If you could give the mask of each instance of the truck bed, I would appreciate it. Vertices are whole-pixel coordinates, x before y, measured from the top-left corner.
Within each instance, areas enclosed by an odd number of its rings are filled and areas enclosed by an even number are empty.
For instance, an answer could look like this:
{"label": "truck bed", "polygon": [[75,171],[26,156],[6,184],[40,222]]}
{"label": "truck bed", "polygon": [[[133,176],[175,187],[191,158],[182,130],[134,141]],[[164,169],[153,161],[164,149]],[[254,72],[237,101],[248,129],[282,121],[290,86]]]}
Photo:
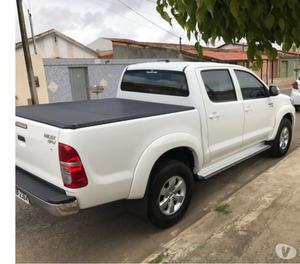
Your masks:
{"label": "truck bed", "polygon": [[16,107],[16,116],[65,129],[75,129],[97,125],[123,121],[134,119],[185,111],[194,109],[193,107],[187,106],[182,106],[147,102],[131,100],[115,98],[110,99],[105,99],[85,101],[79,101],[58,103]]}

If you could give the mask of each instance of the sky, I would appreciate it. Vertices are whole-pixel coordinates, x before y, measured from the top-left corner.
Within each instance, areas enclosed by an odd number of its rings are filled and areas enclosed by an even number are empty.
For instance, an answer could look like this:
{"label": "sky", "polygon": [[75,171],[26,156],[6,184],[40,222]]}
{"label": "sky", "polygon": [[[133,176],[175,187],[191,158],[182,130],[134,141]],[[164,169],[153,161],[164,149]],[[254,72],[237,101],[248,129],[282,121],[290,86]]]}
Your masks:
{"label": "sky", "polygon": [[[155,9],[156,5],[155,0],[46,0],[23,0],[23,6],[27,29],[28,36],[30,36],[30,30],[27,12],[27,9],[31,10],[35,34],[54,28],[63,33],[86,45],[101,37],[127,38],[139,41],[163,42],[178,43],[180,35],[182,38],[182,43],[190,44],[194,44],[194,40],[188,40],[184,31],[174,19],[172,28],[167,22],[162,19]],[[135,13],[123,4],[121,2],[127,5],[143,15],[149,20],[158,25],[159,27],[155,26],[145,19]],[[20,34],[17,13],[16,11],[16,41],[20,41]]]}

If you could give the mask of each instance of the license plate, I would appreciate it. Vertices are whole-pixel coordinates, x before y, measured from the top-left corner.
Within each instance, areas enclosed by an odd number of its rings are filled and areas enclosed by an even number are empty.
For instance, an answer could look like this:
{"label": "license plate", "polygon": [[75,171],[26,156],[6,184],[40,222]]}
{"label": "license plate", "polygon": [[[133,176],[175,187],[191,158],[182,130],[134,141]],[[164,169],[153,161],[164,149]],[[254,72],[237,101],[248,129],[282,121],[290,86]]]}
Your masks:
{"label": "license plate", "polygon": [[16,196],[24,202],[28,204],[30,204],[30,202],[28,198],[27,194],[24,193],[18,189],[16,189]]}

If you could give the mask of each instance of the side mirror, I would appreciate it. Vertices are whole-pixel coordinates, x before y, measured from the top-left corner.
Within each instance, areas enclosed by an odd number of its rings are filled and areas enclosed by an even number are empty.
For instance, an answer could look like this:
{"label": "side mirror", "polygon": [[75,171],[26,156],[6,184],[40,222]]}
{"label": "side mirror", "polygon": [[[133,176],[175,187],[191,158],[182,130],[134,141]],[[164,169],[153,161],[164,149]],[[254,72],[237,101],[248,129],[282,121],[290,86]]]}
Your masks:
{"label": "side mirror", "polygon": [[280,93],[280,89],[275,85],[270,85],[269,88],[269,92],[270,96],[276,96]]}

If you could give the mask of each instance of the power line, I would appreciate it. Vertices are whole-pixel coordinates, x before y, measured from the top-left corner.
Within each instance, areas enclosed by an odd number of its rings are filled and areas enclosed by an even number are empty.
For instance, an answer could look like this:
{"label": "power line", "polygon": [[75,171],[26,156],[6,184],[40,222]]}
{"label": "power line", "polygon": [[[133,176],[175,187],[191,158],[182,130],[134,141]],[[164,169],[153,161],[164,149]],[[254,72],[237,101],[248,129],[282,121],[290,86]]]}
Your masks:
{"label": "power line", "polygon": [[[136,20],[132,19],[133,18],[129,18],[126,16],[120,16],[120,15],[115,9],[124,11],[123,10],[123,8],[119,6],[116,2],[115,4],[116,4],[118,5],[114,7],[117,7],[112,10],[109,11],[113,13],[114,13],[114,14],[119,16],[120,19],[124,19],[127,20],[127,21],[139,26],[142,24]],[[96,4],[99,5],[99,4],[98,0],[92,1]],[[151,27],[150,25],[146,24],[145,26],[149,28]]]}
{"label": "power line", "polygon": [[142,14],[137,11],[122,1],[120,0],[116,0],[126,7],[132,11],[136,14],[148,21],[150,23],[162,30],[176,37],[176,38],[180,38],[180,37],[173,33],[165,29],[154,22],[146,17]]}

